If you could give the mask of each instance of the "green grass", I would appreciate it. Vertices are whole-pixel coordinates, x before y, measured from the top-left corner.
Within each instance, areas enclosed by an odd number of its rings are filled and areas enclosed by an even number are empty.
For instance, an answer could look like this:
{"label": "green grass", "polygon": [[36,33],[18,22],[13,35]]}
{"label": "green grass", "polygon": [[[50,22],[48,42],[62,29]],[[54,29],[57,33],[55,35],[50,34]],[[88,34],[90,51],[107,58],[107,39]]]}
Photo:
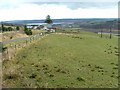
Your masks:
{"label": "green grass", "polygon": [[47,32],[44,30],[32,30],[32,35],[35,35],[43,32]]}
{"label": "green grass", "polygon": [[14,60],[10,61],[5,61],[3,64],[3,86],[6,87],[32,87],[36,88],[40,87],[55,88],[69,88],[67,87],[74,88],[72,87],[81,88],[107,88],[111,87],[114,88],[118,86],[118,55],[117,57],[118,50],[117,52],[118,46],[118,41],[116,37],[109,39],[107,36],[103,38],[100,38],[97,34],[85,32],[81,32],[78,34],[69,35],[59,34],[51,34],[40,40],[36,43],[32,44],[25,48],[24,48],[18,52]]}

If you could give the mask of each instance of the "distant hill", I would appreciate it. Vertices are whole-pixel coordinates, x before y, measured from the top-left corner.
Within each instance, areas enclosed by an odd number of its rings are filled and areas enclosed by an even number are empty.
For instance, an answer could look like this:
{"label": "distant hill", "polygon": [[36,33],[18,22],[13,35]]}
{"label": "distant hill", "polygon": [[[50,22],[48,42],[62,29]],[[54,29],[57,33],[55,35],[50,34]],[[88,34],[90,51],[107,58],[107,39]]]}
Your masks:
{"label": "distant hill", "polygon": [[[114,30],[118,30],[119,26],[118,28],[119,24],[118,26],[119,22],[118,24],[118,19],[116,18],[87,18],[83,19],[53,19],[53,23],[59,23],[61,27],[66,28],[83,28],[91,30],[89,29],[95,29],[96,32],[97,30],[98,29],[108,29],[108,31],[110,27]],[[17,20],[13,21],[9,21],[1,22],[7,25],[23,25],[33,23],[44,23],[45,20]]]}
{"label": "distant hill", "polygon": [[[57,22],[62,23],[69,23],[82,22],[95,22],[108,21],[114,20],[117,18],[86,18],[84,19],[53,19],[54,24],[55,23],[59,23]],[[23,24],[34,23],[44,23],[45,20],[15,20],[13,21],[6,21],[3,23],[7,23],[18,24],[22,24],[25,25]]]}

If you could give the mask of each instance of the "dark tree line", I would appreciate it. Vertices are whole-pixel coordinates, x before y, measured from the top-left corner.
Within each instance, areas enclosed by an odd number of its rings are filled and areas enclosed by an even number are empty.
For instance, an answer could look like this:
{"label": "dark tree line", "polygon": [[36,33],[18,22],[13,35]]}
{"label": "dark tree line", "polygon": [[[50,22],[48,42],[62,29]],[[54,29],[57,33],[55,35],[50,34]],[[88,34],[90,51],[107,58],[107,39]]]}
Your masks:
{"label": "dark tree line", "polygon": [[[0,28],[1,33],[2,32],[11,31],[15,31],[15,29],[13,27],[9,26],[6,27],[3,23]],[[16,26],[16,30],[20,30],[19,26]]]}
{"label": "dark tree line", "polygon": [[111,26],[112,29],[116,29],[117,31],[118,27],[118,21],[116,20],[112,20],[114,21],[108,21],[94,22],[90,22],[80,23],[76,23],[74,24],[79,25],[79,27],[91,29],[109,29]]}
{"label": "dark tree line", "polygon": [[10,27],[4,27],[3,23],[0,30],[3,32],[8,31],[13,31],[14,29],[13,28],[9,26]]}

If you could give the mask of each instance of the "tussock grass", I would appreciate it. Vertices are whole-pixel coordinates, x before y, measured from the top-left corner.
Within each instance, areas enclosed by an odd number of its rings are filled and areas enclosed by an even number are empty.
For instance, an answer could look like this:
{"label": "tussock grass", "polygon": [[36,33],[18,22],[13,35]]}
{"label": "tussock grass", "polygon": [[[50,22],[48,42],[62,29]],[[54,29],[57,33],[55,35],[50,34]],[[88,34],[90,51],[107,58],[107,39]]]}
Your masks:
{"label": "tussock grass", "polygon": [[[72,35],[66,34],[68,35],[62,34],[52,34],[44,38],[43,38],[36,43],[30,45],[30,46],[20,50],[17,54],[14,60],[10,61],[7,61],[3,66],[4,72],[8,72],[6,71],[11,67],[16,70],[20,73],[17,74],[21,74],[18,80],[18,78],[15,78],[14,84],[11,78],[9,84],[8,82],[8,78],[3,78],[4,84],[4,86],[9,87],[37,87],[62,88],[66,88],[70,87],[75,88],[73,87],[80,88],[101,88],[99,87],[108,88],[114,88],[118,86],[118,56],[115,55],[117,49],[118,41],[116,37],[112,38],[113,39],[105,38],[100,38],[97,34],[85,32],[80,32],[79,34],[73,33]],[[19,69],[15,67],[20,65]],[[108,52],[112,52],[113,53],[108,54]]]}

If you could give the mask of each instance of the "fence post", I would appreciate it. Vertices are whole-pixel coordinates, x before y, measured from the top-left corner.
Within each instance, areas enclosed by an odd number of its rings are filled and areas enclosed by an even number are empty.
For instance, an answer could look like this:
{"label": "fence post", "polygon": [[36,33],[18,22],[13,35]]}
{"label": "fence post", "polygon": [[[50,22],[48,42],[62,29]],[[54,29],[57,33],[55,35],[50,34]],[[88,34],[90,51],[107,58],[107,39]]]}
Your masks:
{"label": "fence post", "polygon": [[8,61],[9,59],[9,51],[7,46],[7,51]]}
{"label": "fence post", "polygon": [[27,39],[26,41],[26,46],[27,44]]}
{"label": "fence post", "polygon": [[33,42],[34,41],[34,37],[32,37]]}
{"label": "fence post", "polygon": [[15,45],[15,50],[16,48],[16,43]]}
{"label": "fence post", "polygon": [[8,53],[8,46],[7,48],[7,55]]}
{"label": "fence post", "polygon": [[110,40],[112,37],[112,30],[110,26]]}
{"label": "fence post", "polygon": [[31,36],[30,38],[30,44],[31,42]]}

